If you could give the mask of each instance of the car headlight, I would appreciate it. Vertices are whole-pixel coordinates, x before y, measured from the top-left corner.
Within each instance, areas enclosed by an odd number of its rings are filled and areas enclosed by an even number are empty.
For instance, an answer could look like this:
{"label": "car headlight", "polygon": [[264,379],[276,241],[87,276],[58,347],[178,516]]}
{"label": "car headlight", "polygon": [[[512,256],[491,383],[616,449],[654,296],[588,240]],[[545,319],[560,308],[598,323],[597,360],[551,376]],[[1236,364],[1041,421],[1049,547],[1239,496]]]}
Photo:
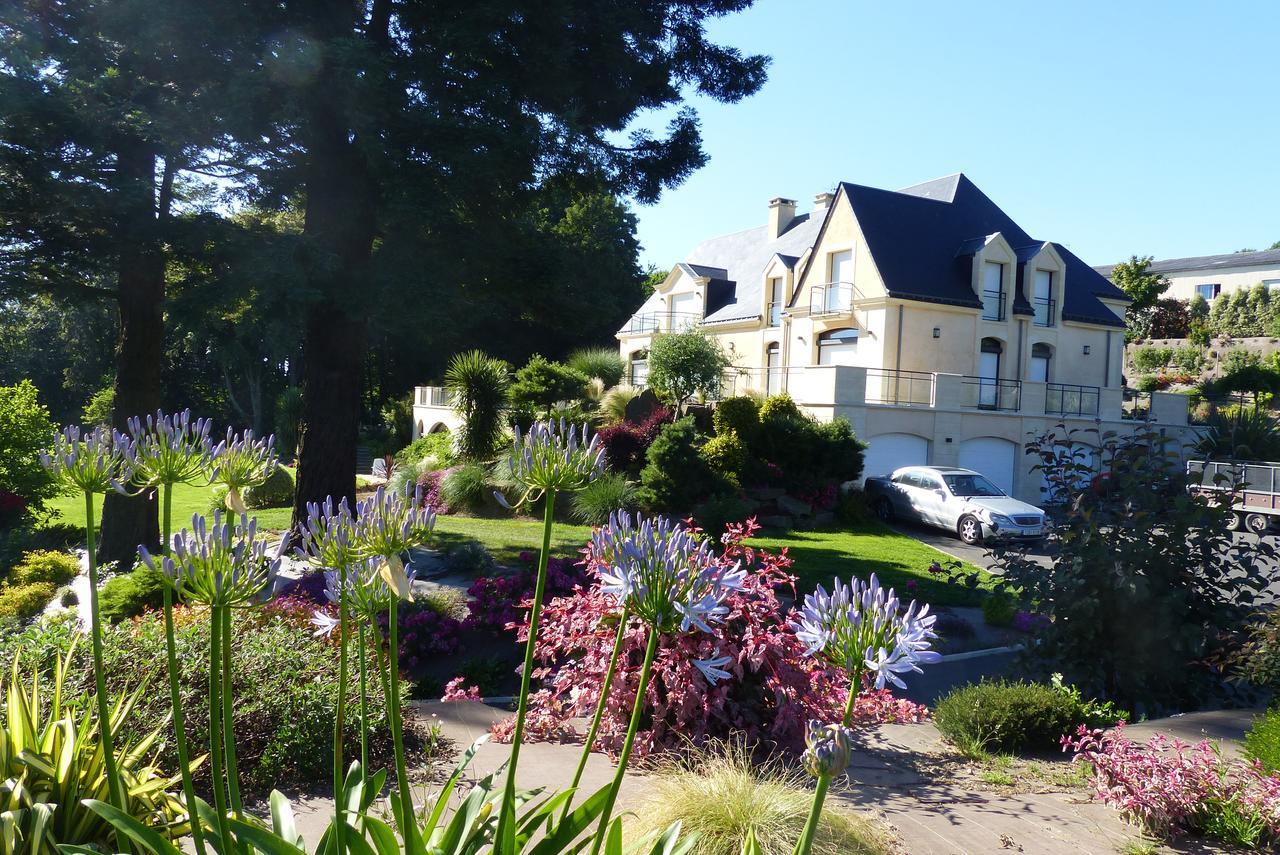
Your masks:
{"label": "car headlight", "polygon": [[998,526],[1014,527],[1014,523],[1012,519],[1005,515],[994,512],[990,514],[990,522]]}

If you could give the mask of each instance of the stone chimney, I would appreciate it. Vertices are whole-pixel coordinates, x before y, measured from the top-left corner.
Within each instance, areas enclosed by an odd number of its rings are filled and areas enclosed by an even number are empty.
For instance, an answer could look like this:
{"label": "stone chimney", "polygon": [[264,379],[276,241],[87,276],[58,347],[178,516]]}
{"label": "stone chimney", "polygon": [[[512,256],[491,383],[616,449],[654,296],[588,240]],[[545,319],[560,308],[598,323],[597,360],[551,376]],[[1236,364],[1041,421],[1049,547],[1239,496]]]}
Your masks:
{"label": "stone chimney", "polygon": [[834,193],[828,192],[823,192],[815,195],[814,200],[814,214],[821,214],[825,212],[830,205],[834,198]]}
{"label": "stone chimney", "polygon": [[787,228],[795,218],[797,204],[795,200],[778,197],[769,201],[769,209],[768,236],[770,240],[777,239]]}

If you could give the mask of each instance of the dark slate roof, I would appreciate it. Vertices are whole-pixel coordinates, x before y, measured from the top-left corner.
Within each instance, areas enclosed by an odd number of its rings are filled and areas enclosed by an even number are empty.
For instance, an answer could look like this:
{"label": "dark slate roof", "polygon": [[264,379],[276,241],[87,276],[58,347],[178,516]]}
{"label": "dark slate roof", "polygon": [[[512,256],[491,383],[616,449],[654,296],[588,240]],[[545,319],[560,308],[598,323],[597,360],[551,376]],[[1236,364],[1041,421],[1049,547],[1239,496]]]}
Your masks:
{"label": "dark slate roof", "polygon": [[[703,241],[678,265],[693,275],[709,278],[706,320],[710,324],[760,317],[764,269],[776,255],[790,267],[818,242],[823,227],[843,194],[852,206],[877,267],[892,297],[980,308],[981,304],[971,288],[971,257],[994,232],[1000,232],[1022,259],[1022,250],[1028,250],[1027,260],[1045,244],[1032,238],[961,173],[895,191],[841,183],[836,198],[826,210],[797,216],[778,239],[767,239],[767,225]],[[1064,319],[1122,327],[1123,323],[1099,298],[1128,301],[1124,293],[1059,244],[1052,244],[1067,266]],[[660,310],[657,292],[646,301],[639,313]],[[1015,313],[1031,313],[1029,305],[1019,293],[1015,298]],[[800,274],[802,283],[813,259]]]}
{"label": "dark slate roof", "polygon": [[[1153,273],[1165,273],[1221,270],[1244,267],[1263,267],[1280,268],[1280,249],[1267,250],[1161,260],[1153,261],[1148,270]],[[1115,265],[1096,266],[1094,270],[1103,276],[1110,277]]]}
{"label": "dark slate roof", "polygon": [[[971,286],[971,259],[975,240],[999,231],[1013,248],[1044,244],[1032,238],[961,173],[894,192],[842,182],[839,191],[849,199],[890,297],[976,307],[981,305]],[[1099,298],[1128,301],[1125,294],[1058,243],[1052,244],[1066,263],[1066,291],[1063,317],[1070,320],[1123,327],[1123,323]],[[1016,308],[1029,309],[1019,294]]]}

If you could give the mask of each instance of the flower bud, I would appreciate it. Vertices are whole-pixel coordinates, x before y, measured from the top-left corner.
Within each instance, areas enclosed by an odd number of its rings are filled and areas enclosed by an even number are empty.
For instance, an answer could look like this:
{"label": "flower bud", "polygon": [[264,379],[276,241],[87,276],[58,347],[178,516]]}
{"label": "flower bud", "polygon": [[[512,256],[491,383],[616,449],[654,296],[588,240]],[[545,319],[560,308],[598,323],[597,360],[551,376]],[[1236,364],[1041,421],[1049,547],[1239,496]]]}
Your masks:
{"label": "flower bud", "polygon": [[851,759],[852,741],[852,730],[837,724],[825,724],[817,720],[809,720],[806,732],[806,749],[802,756],[802,763],[806,771],[814,777],[837,777],[845,772]]}

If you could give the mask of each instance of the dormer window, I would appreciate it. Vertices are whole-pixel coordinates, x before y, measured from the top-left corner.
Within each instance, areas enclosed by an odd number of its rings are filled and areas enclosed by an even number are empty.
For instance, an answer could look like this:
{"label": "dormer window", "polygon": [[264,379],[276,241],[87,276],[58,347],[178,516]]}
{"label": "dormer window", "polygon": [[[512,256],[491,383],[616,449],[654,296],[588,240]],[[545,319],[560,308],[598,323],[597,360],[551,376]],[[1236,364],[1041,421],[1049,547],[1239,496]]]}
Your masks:
{"label": "dormer window", "polygon": [[1051,327],[1055,325],[1056,313],[1056,303],[1053,297],[1054,275],[1053,271],[1037,269],[1034,272],[1032,302],[1034,313],[1034,324],[1042,327]]}
{"label": "dormer window", "polygon": [[983,273],[982,316],[984,320],[1001,321],[1005,320],[1005,294],[1003,283],[1004,264],[997,262],[985,262]]}
{"label": "dormer window", "polygon": [[671,322],[668,331],[681,331],[689,329],[696,325],[701,319],[700,298],[697,293],[689,292],[672,295],[670,299],[671,315]]}
{"label": "dormer window", "polygon": [[768,301],[766,309],[767,326],[772,327],[777,327],[781,326],[781,320],[784,303],[784,280],[780,277],[773,277],[768,280]]}

